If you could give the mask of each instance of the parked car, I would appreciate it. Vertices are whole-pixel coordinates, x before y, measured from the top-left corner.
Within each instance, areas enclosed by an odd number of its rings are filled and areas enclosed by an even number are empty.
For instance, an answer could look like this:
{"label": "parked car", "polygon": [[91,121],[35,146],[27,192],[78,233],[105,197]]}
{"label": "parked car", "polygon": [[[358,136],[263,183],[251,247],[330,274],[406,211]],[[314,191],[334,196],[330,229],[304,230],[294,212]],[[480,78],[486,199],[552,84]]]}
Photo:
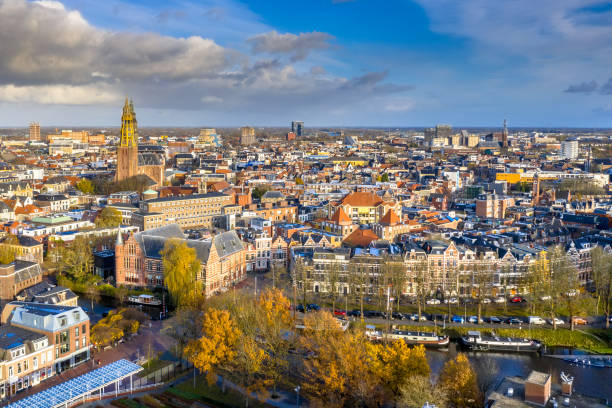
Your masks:
{"label": "parked car", "polygon": [[522,303],[527,301],[522,297],[520,296],[515,296],[510,299],[511,303]]}
{"label": "parked car", "polygon": [[301,304],[299,304],[295,307],[296,311],[303,313],[305,312],[305,309],[303,305]]}
{"label": "parked car", "polygon": [[552,324],[556,323],[556,325],[562,325],[566,323],[561,319],[559,318],[555,318],[553,319],[549,319],[548,322],[550,325],[554,325]]}
{"label": "parked car", "polygon": [[312,304],[308,304],[306,308],[306,311],[318,311],[320,310],[320,306],[318,304],[314,304],[314,303]]}
{"label": "parked car", "polygon": [[404,315],[401,313],[397,312],[393,312],[391,318],[397,320],[402,320],[404,319]]}
{"label": "parked car", "polygon": [[588,324],[587,320],[581,317],[574,316],[572,319],[574,325],[584,325]]}
{"label": "parked car", "polygon": [[482,301],[482,303],[486,304],[490,304],[491,303],[491,299],[487,298],[484,298]]}
{"label": "parked car", "polygon": [[437,305],[441,303],[439,299],[435,298],[431,298],[426,301],[426,304],[431,305]]}
{"label": "parked car", "polygon": [[349,316],[357,317],[361,317],[361,311],[358,309],[353,309],[355,310],[348,311],[347,314]]}
{"label": "parked car", "polygon": [[461,324],[465,323],[465,320],[463,316],[455,315],[451,317],[451,322],[455,323],[459,323]]}
{"label": "parked car", "polygon": [[510,317],[505,320],[505,323],[510,325],[517,324],[519,325],[523,323],[524,322],[520,319],[515,317]]}
{"label": "parked car", "polygon": [[499,318],[495,316],[491,316],[487,318],[486,317],[485,321],[492,324],[501,324],[502,322],[503,321]]}
{"label": "parked car", "polygon": [[549,295],[544,295],[546,296],[541,296],[540,299],[542,301],[547,301],[551,299],[551,296]]}
{"label": "parked car", "polygon": [[447,304],[458,304],[459,302],[457,298],[455,297],[450,298],[444,299],[444,303]]}
{"label": "parked car", "polygon": [[341,317],[345,317],[347,316],[347,312],[343,310],[339,309],[335,309],[334,311],[334,315],[337,316]]}
{"label": "parked car", "polygon": [[427,321],[427,318],[425,314],[421,314],[420,319],[419,318],[418,314],[415,313],[415,314],[410,315],[410,320],[415,321]]}
{"label": "parked car", "polygon": [[529,324],[542,325],[546,323],[546,321],[542,318],[538,316],[528,316],[527,321]]}
{"label": "parked car", "polygon": [[477,316],[471,316],[468,318],[468,322],[473,324],[477,324],[482,323],[484,322],[482,318],[480,319],[479,320]]}
{"label": "parked car", "polygon": [[502,296],[500,296],[493,299],[494,303],[502,304],[506,302],[506,299]]}

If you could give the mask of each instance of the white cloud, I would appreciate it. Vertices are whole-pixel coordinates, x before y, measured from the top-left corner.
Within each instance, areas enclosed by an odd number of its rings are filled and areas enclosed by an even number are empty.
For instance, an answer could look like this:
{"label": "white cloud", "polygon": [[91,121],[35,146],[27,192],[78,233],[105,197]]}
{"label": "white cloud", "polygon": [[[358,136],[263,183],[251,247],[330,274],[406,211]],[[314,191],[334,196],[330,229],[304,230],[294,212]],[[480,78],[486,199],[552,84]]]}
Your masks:
{"label": "white cloud", "polygon": [[4,85],[0,87],[0,100],[4,102],[22,103],[26,102],[42,104],[84,105],[116,103],[121,102],[121,96],[115,90],[107,89],[93,85],[81,86],[56,85],[24,86]]}
{"label": "white cloud", "polygon": [[389,100],[384,109],[390,112],[403,112],[411,110],[415,107],[415,103],[411,99],[405,98],[394,98]]}

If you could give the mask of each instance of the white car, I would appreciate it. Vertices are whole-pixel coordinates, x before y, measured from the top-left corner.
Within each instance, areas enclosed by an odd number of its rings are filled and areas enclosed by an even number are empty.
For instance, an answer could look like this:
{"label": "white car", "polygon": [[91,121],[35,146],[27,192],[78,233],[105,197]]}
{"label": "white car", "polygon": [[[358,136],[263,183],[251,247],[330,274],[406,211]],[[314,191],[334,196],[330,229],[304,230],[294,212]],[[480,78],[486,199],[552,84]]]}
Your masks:
{"label": "white car", "polygon": [[504,297],[500,296],[498,298],[497,296],[494,300],[495,303],[505,303],[506,301],[506,299]]}
{"label": "white car", "polygon": [[[410,320],[414,321],[418,321],[419,319],[419,318],[418,314],[413,314],[410,316]],[[421,314],[420,321],[427,321],[427,320],[426,316],[422,315]]]}
{"label": "white car", "polygon": [[482,303],[487,304],[491,303],[491,299],[488,298],[484,298],[482,302]]}
{"label": "white car", "polygon": [[437,305],[441,303],[439,299],[433,298],[432,299],[428,299],[426,302],[426,304],[431,305]]}
{"label": "white car", "polygon": [[452,297],[452,298],[445,299],[444,302],[446,304],[450,303],[451,304],[458,304],[459,302],[457,298],[456,297]]}
{"label": "white car", "polygon": [[547,295],[545,296],[540,297],[541,302],[542,301],[546,301],[551,300],[551,296]]}
{"label": "white car", "polygon": [[529,324],[540,325],[542,325],[546,323],[546,321],[542,318],[538,316],[529,316],[527,320]]}
{"label": "white car", "polygon": [[554,318],[554,322],[553,323],[553,319],[549,319],[548,322],[551,325],[555,324],[557,325],[561,325],[565,324],[565,322],[559,318]]}

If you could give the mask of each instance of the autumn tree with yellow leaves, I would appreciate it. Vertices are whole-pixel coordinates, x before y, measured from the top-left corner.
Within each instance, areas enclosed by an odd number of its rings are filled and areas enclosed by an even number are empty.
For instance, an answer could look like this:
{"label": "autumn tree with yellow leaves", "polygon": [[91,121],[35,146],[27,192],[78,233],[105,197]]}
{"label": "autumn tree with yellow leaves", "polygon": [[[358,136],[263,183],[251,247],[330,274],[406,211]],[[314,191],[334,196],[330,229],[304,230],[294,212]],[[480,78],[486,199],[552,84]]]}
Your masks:
{"label": "autumn tree with yellow leaves", "polygon": [[477,376],[465,353],[459,353],[456,358],[446,362],[441,372],[438,384],[446,390],[451,406],[459,408],[478,408],[482,406],[483,399],[478,386]]}
{"label": "autumn tree with yellow leaves", "polygon": [[215,309],[211,308],[205,313],[202,324],[201,337],[195,340],[190,341],[184,350],[187,357],[194,365],[197,368],[206,374],[208,381],[212,384],[216,378],[216,370],[233,362],[236,355],[236,347],[241,335],[241,333],[228,311]]}

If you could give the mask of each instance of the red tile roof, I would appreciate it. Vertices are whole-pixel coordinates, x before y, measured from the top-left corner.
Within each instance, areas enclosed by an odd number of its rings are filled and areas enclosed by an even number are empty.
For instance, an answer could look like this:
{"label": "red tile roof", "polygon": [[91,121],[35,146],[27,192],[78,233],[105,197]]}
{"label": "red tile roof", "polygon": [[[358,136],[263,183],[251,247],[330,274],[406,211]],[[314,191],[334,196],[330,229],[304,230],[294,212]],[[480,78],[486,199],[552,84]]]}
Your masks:
{"label": "red tile roof", "polygon": [[343,209],[342,207],[338,207],[338,208],[329,220],[338,225],[348,225],[352,224],[352,220],[351,220]]}
{"label": "red tile roof", "polygon": [[384,215],[380,221],[381,224],[391,225],[395,225],[400,223],[400,219],[397,215],[393,209],[389,209],[385,215]]}
{"label": "red tile roof", "polygon": [[344,244],[353,247],[367,247],[372,241],[380,239],[371,229],[357,229],[352,233],[344,240]]}
{"label": "red tile roof", "polygon": [[383,201],[380,197],[375,194],[371,192],[351,192],[340,201],[344,205],[349,205],[353,207],[375,207],[383,203]]}

